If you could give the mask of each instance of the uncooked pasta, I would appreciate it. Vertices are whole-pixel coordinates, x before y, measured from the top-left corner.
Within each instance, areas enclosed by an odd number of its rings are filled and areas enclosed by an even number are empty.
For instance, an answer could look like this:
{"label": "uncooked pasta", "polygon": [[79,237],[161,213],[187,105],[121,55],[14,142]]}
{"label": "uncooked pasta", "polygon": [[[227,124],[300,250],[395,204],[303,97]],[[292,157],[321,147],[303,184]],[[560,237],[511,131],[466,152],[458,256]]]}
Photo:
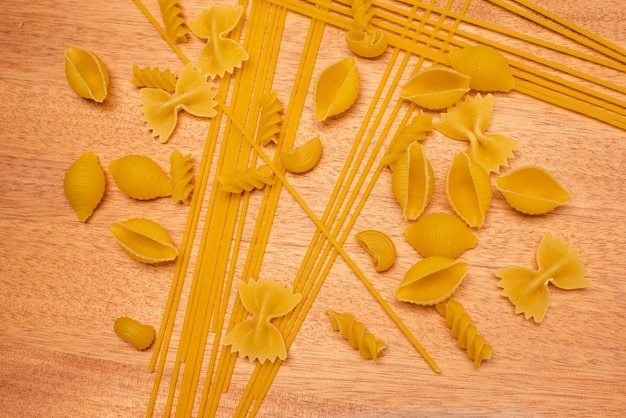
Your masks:
{"label": "uncooked pasta", "polygon": [[101,58],[91,51],[75,46],[65,49],[65,71],[67,80],[73,91],[83,98],[90,99],[100,103],[104,101],[108,94],[109,74],[107,69]]}
{"label": "uncooked pasta", "polygon": [[315,89],[315,116],[318,121],[323,121],[330,117],[343,113],[351,107],[355,102],[359,94],[360,88],[360,81],[357,66],[357,60],[353,57],[347,57],[330,65],[323,70],[318,77]]}
{"label": "uncooked pasta", "polygon": [[375,361],[380,357],[384,355],[385,343],[376,339],[374,335],[365,331],[365,326],[363,322],[356,321],[353,315],[348,313],[342,313],[329,309],[326,312],[330,319],[332,328],[340,333],[343,338],[348,340],[349,345],[353,348],[358,350],[361,356],[366,359],[372,359]]}
{"label": "uncooked pasta", "polygon": [[109,164],[108,169],[112,176],[119,190],[129,197],[140,200],[148,200],[160,197],[167,197],[171,195],[172,191],[172,181],[166,172],[160,167],[158,163],[151,158],[144,155],[134,154],[122,157],[114,160]]}
{"label": "uncooked pasta", "polygon": [[178,251],[172,242],[166,230],[159,224],[151,220],[144,218],[134,218],[123,221],[113,222],[110,227],[111,232],[119,245],[125,253],[135,260],[143,263],[152,264],[160,263],[174,260],[178,255]]}

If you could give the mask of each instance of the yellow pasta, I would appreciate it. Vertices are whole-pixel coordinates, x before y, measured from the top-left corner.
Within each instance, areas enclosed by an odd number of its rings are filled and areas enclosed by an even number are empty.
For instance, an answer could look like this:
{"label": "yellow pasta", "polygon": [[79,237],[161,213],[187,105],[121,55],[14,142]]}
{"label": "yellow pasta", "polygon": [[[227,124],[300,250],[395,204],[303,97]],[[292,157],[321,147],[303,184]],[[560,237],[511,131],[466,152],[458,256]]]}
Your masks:
{"label": "yellow pasta", "polygon": [[158,68],[149,68],[151,67],[140,68],[136,65],[133,65],[133,78],[131,79],[131,83],[138,87],[159,88],[171,92],[175,91],[177,76],[168,69],[162,71]]}
{"label": "yellow pasta", "polygon": [[476,327],[471,322],[471,318],[464,310],[462,304],[452,299],[446,302],[437,304],[435,309],[445,318],[447,326],[451,329],[452,335],[457,338],[459,347],[466,350],[468,357],[473,360],[475,367],[479,367],[484,360],[491,359],[493,351],[492,346],[486,343],[484,337],[478,334]]}
{"label": "yellow pasta", "polygon": [[583,267],[585,261],[578,257],[578,251],[572,248],[570,244],[557,238],[553,238],[551,233],[547,232],[543,236],[537,250],[536,256],[537,270],[533,270],[523,267],[504,268],[497,271],[496,275],[500,279],[498,286],[503,289],[502,295],[508,298],[515,307],[515,314],[523,313],[526,319],[534,318],[537,323],[542,322],[545,317],[549,303],[549,294],[548,285],[551,283],[557,287],[566,290],[587,288],[591,282],[585,277],[587,272]]}
{"label": "yellow pasta", "polygon": [[510,67],[507,61],[500,51],[485,45],[478,45],[462,48],[452,48],[448,54],[452,68],[471,77],[470,88],[475,90],[508,92],[515,87],[515,81]]}
{"label": "yellow pasta", "polygon": [[457,215],[471,227],[476,228],[480,228],[483,224],[487,213],[491,204],[493,192],[489,175],[483,168],[471,160],[466,152],[462,152],[455,155],[446,176],[445,190],[447,199],[450,205]]}
{"label": "yellow pasta", "polygon": [[356,54],[363,57],[370,58],[378,57],[384,53],[388,45],[388,43],[385,32],[371,25],[370,20],[373,15],[371,10],[372,0],[353,0],[351,6],[353,18],[353,29],[349,30],[345,36],[346,42],[350,50]]}
{"label": "yellow pasta", "polygon": [[470,90],[470,77],[447,67],[435,66],[420,71],[402,86],[401,91],[401,97],[414,103],[426,109],[436,110],[446,108],[458,102]]}
{"label": "yellow pasta", "polygon": [[138,350],[142,351],[145,350],[151,346],[155,338],[155,330],[151,325],[143,324],[129,317],[118,317],[114,323],[114,331],[120,338],[134,346]]}
{"label": "yellow pasta", "polygon": [[414,141],[397,161],[393,166],[392,177],[392,191],[394,196],[403,210],[403,215],[406,220],[415,220],[420,216],[427,206],[431,199],[434,187],[434,175],[431,164],[427,159],[419,142]]}
{"label": "yellow pasta", "polygon": [[187,22],[188,26],[197,37],[207,40],[207,43],[200,55],[197,64],[203,73],[207,74],[212,78],[223,77],[225,73],[232,73],[235,68],[241,68],[242,63],[250,57],[245,49],[237,42],[227,36],[239,23],[244,11],[242,5],[234,6],[223,4],[221,5],[211,5],[202,11],[194,18]]}
{"label": "yellow pasta", "polygon": [[277,281],[264,279],[255,280],[251,279],[246,283],[242,281],[239,285],[239,296],[244,307],[253,316],[236,325],[226,336],[224,340],[224,345],[231,345],[231,352],[237,352],[243,357],[248,357],[250,361],[258,360],[260,364],[269,361],[273,363],[276,359],[285,360],[287,356],[287,352],[283,336],[275,325],[271,323],[272,319],[283,316],[292,311],[301,300],[302,294],[294,293],[292,287],[287,287]]}
{"label": "yellow pasta", "polygon": [[172,200],[177,203],[181,202],[184,204],[189,205],[191,201],[191,197],[194,189],[192,169],[193,165],[191,161],[191,154],[184,155],[178,150],[174,150],[170,157],[171,194]]}
{"label": "yellow pasta", "polygon": [[330,319],[333,330],[339,331],[342,337],[346,339],[352,348],[358,349],[361,356],[365,359],[372,359],[375,361],[380,357],[384,355],[385,343],[376,339],[374,335],[365,331],[364,323],[356,321],[352,314],[344,313],[340,313],[330,309],[326,311]]}
{"label": "yellow pasta", "polygon": [[410,123],[400,128],[392,140],[386,152],[382,162],[385,165],[392,166],[414,141],[421,141],[426,139],[427,133],[433,130],[432,115],[424,113],[420,111],[420,113],[412,119]]}
{"label": "yellow pasta", "polygon": [[263,94],[260,100],[261,106],[258,129],[257,132],[257,142],[263,146],[267,146],[270,142],[277,143],[281,130],[281,126],[283,119],[281,114],[283,107],[277,97],[278,91],[275,90],[268,94]]}
{"label": "yellow pasta", "polygon": [[92,151],[82,153],[75,162],[70,165],[65,174],[64,179],[64,192],[67,199],[81,222],[86,222],[101,201],[105,191],[106,185],[106,181],[104,172],[98,161],[96,154]]}
{"label": "yellow pasta", "polygon": [[322,152],[322,144],[319,137],[315,137],[305,143],[304,144],[289,151],[281,151],[281,161],[287,170],[294,173],[303,173],[308,171],[315,167],[321,158]]}
{"label": "yellow pasta", "polygon": [[178,0],[158,0],[159,5],[166,32],[170,40],[177,42],[186,42],[188,31],[185,25],[185,20],[182,15],[182,10],[178,4]]}
{"label": "yellow pasta", "polygon": [[524,166],[497,178],[495,182],[497,188],[503,195],[508,204],[517,211],[527,214],[533,215],[544,214],[566,203],[570,200],[570,193],[562,187],[554,177],[549,172],[542,168],[535,166]]}
{"label": "yellow pasta", "polygon": [[467,272],[467,263],[445,257],[437,256],[431,256],[422,259],[416,263],[408,270],[399,286],[395,292],[396,298],[401,301],[408,302],[420,305],[434,305],[450,298],[461,284]]}
{"label": "yellow pasta", "polygon": [[490,122],[492,115],[494,98],[490,93],[485,96],[478,94],[474,97],[469,97],[448,110],[446,113],[442,113],[439,121],[434,123],[435,129],[453,139],[461,141],[469,141],[470,144],[467,153],[471,159],[489,173],[494,172],[498,173],[501,166],[506,166],[508,159],[513,158],[513,151],[518,149],[518,143],[514,140],[501,134],[489,134],[485,132]]}
{"label": "yellow pasta", "polygon": [[176,82],[175,93],[171,94],[164,90],[157,88],[144,88],[140,90],[142,97],[141,101],[142,107],[143,119],[147,124],[148,129],[152,131],[154,136],[160,137],[160,142],[164,143],[168,141],[177,124],[178,112],[182,109],[195,116],[202,117],[213,117],[217,113],[215,109],[217,103],[214,99],[216,93],[211,89],[211,85],[201,73],[190,64],[188,64]]}
{"label": "yellow pasta", "polygon": [[476,246],[478,242],[474,233],[457,217],[453,215],[444,213],[433,213],[424,216],[414,223],[405,229],[405,238],[417,251],[422,257],[441,256],[452,259],[456,258],[467,250]]}
{"label": "yellow pasta", "polygon": [[128,220],[111,223],[110,230],[117,242],[124,252],[137,261],[149,264],[154,264],[169,261],[176,259],[178,252],[165,229],[154,221],[143,218],[133,218]]}
{"label": "yellow pasta", "polygon": [[365,230],[356,234],[355,238],[359,244],[371,257],[376,271],[381,272],[385,271],[392,267],[396,259],[397,255],[395,246],[391,238],[381,231],[373,230]]}
{"label": "yellow pasta", "polygon": [[355,102],[358,96],[360,88],[360,83],[356,58],[352,57],[347,57],[325,68],[318,77],[315,88],[315,116],[318,121],[323,121],[330,117],[343,113],[351,107]]}
{"label": "yellow pasta", "polygon": [[68,82],[73,91],[83,98],[90,99],[100,103],[104,101],[107,96],[108,91],[109,77],[108,71],[103,61],[94,52],[75,46],[65,49],[65,71]]}
{"label": "yellow pasta", "polygon": [[172,195],[172,181],[165,171],[152,159],[143,155],[128,155],[112,161],[108,166],[108,170],[112,175],[117,186],[123,193],[132,198],[140,200],[148,200],[160,197],[166,197]]}
{"label": "yellow pasta", "polygon": [[254,167],[243,171],[239,171],[233,174],[223,174],[218,177],[218,180],[224,191],[232,193],[241,193],[244,191],[250,191],[254,189],[260,189],[268,185],[272,185],[276,183],[273,177],[273,172],[269,166],[265,165],[260,166],[255,168]]}

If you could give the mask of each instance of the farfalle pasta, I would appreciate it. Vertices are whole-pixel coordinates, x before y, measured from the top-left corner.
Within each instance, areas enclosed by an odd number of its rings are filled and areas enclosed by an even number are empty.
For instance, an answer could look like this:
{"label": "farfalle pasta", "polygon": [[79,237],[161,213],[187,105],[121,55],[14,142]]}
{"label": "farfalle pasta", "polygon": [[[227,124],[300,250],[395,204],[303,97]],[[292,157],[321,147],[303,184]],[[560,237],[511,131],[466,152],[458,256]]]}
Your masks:
{"label": "farfalle pasta", "polygon": [[283,119],[281,113],[284,107],[278,99],[278,91],[275,90],[268,94],[264,93],[261,97],[260,102],[261,106],[259,120],[256,137],[258,143],[264,146],[268,145],[270,142],[277,143],[281,130],[281,126]]}
{"label": "farfalle pasta", "polygon": [[129,197],[140,200],[148,200],[160,197],[167,197],[171,195],[172,191],[172,181],[166,172],[152,158],[142,155],[134,154],[122,157],[114,160],[109,164],[108,169],[112,176],[119,190]]}
{"label": "farfalle pasta", "polygon": [[384,157],[382,163],[389,166],[393,165],[414,141],[421,141],[426,139],[427,133],[433,130],[432,115],[424,113],[420,111],[420,113],[413,118],[409,124],[401,127],[398,130],[387,149]]}
{"label": "farfalle pasta", "polygon": [[476,235],[459,218],[454,215],[445,213],[432,213],[422,217],[416,222],[412,224],[405,229],[405,238],[411,245],[422,257],[441,256],[453,259],[458,257],[467,250],[476,246],[478,242]]}
{"label": "farfalle pasta", "polygon": [[192,194],[194,189],[192,168],[193,170],[193,165],[191,161],[191,154],[183,155],[181,151],[175,149],[170,156],[171,200],[177,203],[180,202],[184,204],[189,205],[191,201]]}
{"label": "farfalle pasta", "polygon": [[508,92],[515,87],[515,81],[510,67],[506,59],[501,52],[487,45],[478,45],[461,48],[452,48],[448,54],[452,68],[471,77],[470,88],[475,90]]}
{"label": "farfalle pasta", "polygon": [[458,102],[470,89],[470,77],[447,67],[437,66],[433,66],[420,71],[405,83],[401,88],[401,97],[414,103],[426,109],[436,110],[446,108]]}
{"label": "farfalle pasta", "polygon": [[155,338],[155,330],[151,325],[143,324],[132,318],[124,316],[116,319],[114,323],[114,331],[120,338],[134,346],[138,350],[142,351],[145,350],[151,346]]}
{"label": "farfalle pasta", "polygon": [[81,222],[86,222],[103,198],[106,186],[106,181],[104,172],[98,161],[96,154],[91,150],[80,155],[77,160],[70,165],[67,170],[64,177],[64,192],[67,199]]}
{"label": "farfalle pasta", "polygon": [[177,124],[178,112],[182,109],[195,116],[202,117],[213,117],[217,113],[215,109],[217,103],[214,99],[215,93],[206,79],[193,65],[188,64],[176,82],[175,90],[173,94],[159,88],[144,88],[140,90],[142,98],[141,100],[143,119],[147,124],[148,129],[152,131],[154,136],[160,137],[160,142],[164,143],[168,141]]}
{"label": "farfalle pasta", "polygon": [[242,5],[232,6],[223,4],[221,5],[212,5],[200,12],[195,18],[188,20],[187,24],[195,36],[207,40],[206,44],[198,59],[197,65],[203,73],[207,74],[212,78],[223,77],[225,73],[232,73],[235,68],[241,68],[243,62],[249,58],[247,51],[236,41],[226,36],[239,24],[244,11]]}
{"label": "farfalle pasta", "polygon": [[359,94],[360,88],[360,81],[357,66],[357,60],[353,57],[347,57],[325,68],[318,77],[315,88],[315,116],[318,121],[323,121],[330,117],[343,113],[351,107],[355,102]]}
{"label": "farfalle pasta", "polygon": [[133,65],[133,76],[131,80],[132,84],[140,88],[145,87],[162,89],[171,92],[175,91],[177,76],[168,69],[162,71],[156,67],[152,68],[148,67],[141,68],[136,65]]}
{"label": "farfalle pasta", "polygon": [[178,255],[178,251],[172,242],[166,230],[159,224],[151,220],[144,218],[135,218],[116,222],[111,224],[110,229],[115,239],[124,252],[132,258],[137,261],[148,264],[155,264],[174,260]]}
{"label": "farfalle pasta", "polygon": [[470,316],[466,313],[462,304],[452,299],[446,302],[437,304],[435,309],[445,318],[447,326],[451,329],[452,335],[457,338],[459,347],[466,350],[468,357],[473,360],[476,367],[479,367],[484,360],[491,359],[493,351],[492,346],[486,343],[484,337],[478,334],[476,327],[472,324]]}
{"label": "farfalle pasta", "polygon": [[376,339],[374,335],[365,331],[365,324],[356,320],[352,314],[342,313],[329,309],[326,312],[330,319],[333,330],[339,331],[342,337],[348,340],[349,345],[354,349],[358,349],[361,356],[365,359],[372,359],[375,361],[380,357],[384,355],[385,343]]}
{"label": "farfalle pasta", "polygon": [[537,270],[520,267],[505,268],[497,271],[496,275],[500,280],[498,285],[502,289],[502,295],[508,298],[515,307],[515,314],[523,313],[526,319],[534,318],[535,322],[542,322],[545,317],[549,303],[549,291],[548,287],[550,283],[559,288],[567,290],[587,288],[591,282],[585,277],[587,272],[583,267],[585,261],[578,257],[578,251],[572,248],[570,244],[552,236],[548,231],[543,236],[537,250],[536,256]]}
{"label": "farfalle pasta", "polygon": [[321,158],[322,152],[322,145],[320,137],[315,137],[299,146],[291,150],[281,152],[281,161],[287,170],[294,173],[303,173],[308,171],[315,167]]}
{"label": "farfalle pasta", "polygon": [[385,271],[392,267],[397,257],[395,245],[389,236],[382,231],[374,230],[365,230],[357,233],[355,237],[359,245],[370,255],[376,271],[381,272]]}
{"label": "farfalle pasta", "polygon": [[434,174],[430,163],[423,152],[422,147],[419,142],[414,141],[395,163],[392,168],[392,192],[403,211],[403,215],[406,220],[415,220],[420,216],[430,202],[434,187]]}
{"label": "farfalle pasta", "polygon": [[185,20],[182,14],[182,10],[178,4],[178,0],[158,0],[160,9],[166,32],[170,40],[177,42],[186,42],[187,40],[188,29],[185,25]]}
{"label": "farfalle pasta", "polygon": [[104,101],[108,94],[109,74],[107,69],[101,58],[91,51],[75,46],[73,46],[65,49],[65,71],[67,80],[73,91],[83,98],[90,99],[100,103]]}
{"label": "farfalle pasta", "polygon": [[236,325],[225,335],[224,344],[231,347],[232,352],[237,352],[243,357],[248,357],[250,361],[258,360],[261,364],[268,360],[273,363],[276,359],[285,360],[287,356],[287,352],[283,336],[275,325],[271,323],[272,319],[286,315],[295,308],[302,298],[301,294],[293,292],[293,288],[286,286],[274,280],[264,279],[255,280],[251,278],[248,282],[240,282],[238,292],[244,308],[253,316]]}
{"label": "farfalle pasta", "polygon": [[263,188],[267,185],[273,185],[275,182],[272,169],[266,165],[262,165],[258,167],[253,167],[246,170],[239,171],[232,174],[222,174],[217,178],[224,191],[232,193],[241,193],[245,191],[250,191],[254,189],[259,189]]}
{"label": "farfalle pasta", "polygon": [[508,164],[507,160],[514,157],[513,151],[518,149],[518,142],[504,135],[487,133],[485,132],[490,122],[492,115],[494,98],[490,93],[485,96],[478,94],[474,97],[469,97],[448,110],[446,113],[442,113],[439,121],[433,122],[436,130],[453,139],[461,141],[469,141],[470,144],[467,153],[471,159],[489,173],[494,172],[499,174],[500,167]]}
{"label": "farfalle pasta", "polygon": [[388,46],[388,43],[385,32],[378,28],[374,28],[369,21],[373,15],[371,8],[372,0],[353,0],[351,6],[353,17],[353,29],[349,30],[345,35],[345,39],[348,46],[351,51],[360,56],[368,58],[374,58],[383,54]]}

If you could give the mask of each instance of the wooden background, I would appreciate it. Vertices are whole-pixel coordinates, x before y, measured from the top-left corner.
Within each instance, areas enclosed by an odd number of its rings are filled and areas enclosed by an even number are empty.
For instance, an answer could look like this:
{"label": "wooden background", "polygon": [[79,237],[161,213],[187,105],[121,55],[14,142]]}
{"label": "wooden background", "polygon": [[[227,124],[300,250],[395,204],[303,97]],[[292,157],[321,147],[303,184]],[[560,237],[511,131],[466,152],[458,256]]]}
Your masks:
{"label": "wooden background", "polygon": [[[548,215],[530,218],[512,211],[497,191],[485,226],[478,232],[479,246],[463,255],[471,270],[455,297],[463,303],[481,333],[494,348],[494,357],[476,370],[434,311],[397,302],[392,295],[405,270],[419,258],[403,239],[404,222],[389,189],[389,172],[383,173],[353,231],[374,227],[390,233],[401,254],[395,266],[385,274],[376,274],[364,252],[350,239],[344,247],[441,367],[441,375],[434,374],[371,297],[347,265],[339,259],[304,324],[261,409],[260,416],[335,416],[576,415],[621,416],[626,410],[626,351],[624,347],[626,246],[624,216],[626,132],[514,92],[497,96],[491,130],[517,139],[522,147],[509,167],[536,164],[549,169],[572,194],[572,202]],[[0,171],[3,180],[0,197],[0,415],[10,417],[133,417],[145,415],[154,375],[146,370],[152,351],[138,352],[114,334],[112,324],[122,314],[159,327],[176,264],[149,266],[135,262],[123,254],[109,233],[110,222],[145,215],[165,226],[177,245],[181,243],[189,207],[163,199],[139,203],[121,195],[107,172],[108,187],[100,207],[86,224],[78,222],[63,193],[63,176],[68,166],[84,151],[95,150],[102,165],[129,153],[143,153],[166,167],[172,149],[191,153],[197,170],[210,121],[182,114],[172,139],[165,145],[153,139],[141,120],[138,90],[129,83],[133,64],[180,70],[181,62],[131,1],[4,1],[0,43]],[[586,261],[591,288],[574,292],[552,288],[549,312],[541,325],[525,320],[499,292],[495,269],[516,265],[534,267],[534,252],[542,234],[548,230],[571,243]],[[302,140],[319,131],[326,145],[322,162],[312,173],[291,180],[315,213],[321,214],[377,80],[376,72],[385,66],[384,56],[363,77],[364,90],[354,108],[345,116],[321,127],[313,122],[311,101],[303,114]],[[293,199],[284,191],[262,272],[265,277],[287,278],[295,272],[314,231],[313,225]],[[612,0],[534,0],[539,5],[614,42],[626,47],[626,9]],[[77,98],[64,78],[64,49],[75,44],[95,51],[107,64],[111,76],[110,93],[104,105]],[[331,308],[354,313],[387,347],[385,356],[375,363],[361,359],[330,327],[325,310]],[[466,146],[435,133],[424,145],[435,170],[436,187],[428,212],[449,211],[443,191],[443,179],[452,155]],[[245,359],[239,362],[230,393],[224,396],[219,414],[231,415],[252,367]],[[319,66],[342,57],[347,53],[340,31],[328,27]],[[275,85],[286,100],[289,89],[289,64],[299,61],[300,48],[285,43],[281,52],[284,63]],[[211,2],[180,1],[189,17]],[[493,9],[476,0],[471,7],[473,15],[488,17]],[[201,50],[202,42],[194,38],[182,47],[191,58]],[[293,33],[304,32],[303,19],[294,18]],[[145,2],[158,17],[156,1]],[[626,86],[625,77],[614,80]]]}

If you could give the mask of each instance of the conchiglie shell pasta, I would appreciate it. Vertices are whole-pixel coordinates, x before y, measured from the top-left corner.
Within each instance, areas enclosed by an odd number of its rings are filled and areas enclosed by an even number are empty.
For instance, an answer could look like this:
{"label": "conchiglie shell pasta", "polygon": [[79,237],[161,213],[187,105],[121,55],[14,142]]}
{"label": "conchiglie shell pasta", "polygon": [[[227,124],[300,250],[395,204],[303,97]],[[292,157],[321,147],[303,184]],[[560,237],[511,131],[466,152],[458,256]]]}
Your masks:
{"label": "conchiglie shell pasta", "polygon": [[467,272],[467,263],[444,257],[436,256],[432,256],[420,260],[409,269],[395,293],[396,298],[401,301],[408,302],[420,305],[434,305],[449,299],[460,285]]}
{"label": "conchiglie shell pasta", "polygon": [[472,161],[466,153],[463,152],[458,154],[454,157],[450,168],[447,173],[445,190],[447,199],[450,205],[460,218],[464,220],[470,227],[479,228],[482,226],[491,203],[492,199],[492,189],[489,174],[480,166]]}
{"label": "conchiglie shell pasta", "polygon": [[318,78],[315,90],[315,116],[318,121],[323,121],[330,117],[341,113],[349,109],[354,103],[358,96],[360,88],[360,84],[356,58],[352,57],[348,57],[331,65],[322,71]]}
{"label": "conchiglie shell pasta", "polygon": [[508,92],[515,87],[515,80],[508,63],[504,56],[497,50],[491,47],[484,45],[478,45],[462,48],[454,48],[448,53],[452,68],[471,77],[470,88],[483,91],[495,91]]}
{"label": "conchiglie shell pasta", "polygon": [[359,244],[371,257],[376,271],[380,272],[385,271],[392,267],[396,259],[397,255],[395,246],[392,240],[383,232],[375,230],[365,230],[356,234],[355,238]]}
{"label": "conchiglie shell pasta", "polygon": [[64,192],[67,199],[81,222],[85,222],[92,214],[101,201],[105,191],[106,183],[104,171],[98,162],[97,156],[94,152],[90,151],[82,154],[67,170],[64,177]]}
{"label": "conchiglie shell pasta", "polygon": [[320,159],[322,154],[322,145],[319,137],[315,137],[302,145],[289,151],[283,151],[281,154],[281,159],[283,164],[288,171],[295,173],[303,173],[310,170],[316,166]]}
{"label": "conchiglie shell pasta", "polygon": [[455,215],[443,213],[433,213],[423,217],[416,222],[405,229],[405,238],[417,251],[423,257],[438,256],[442,256],[453,259],[459,256],[468,249],[473,248],[478,242],[474,233]]}
{"label": "conchiglie shell pasta", "polygon": [[570,193],[562,187],[554,177],[548,172],[540,167],[532,166],[524,166],[496,179],[496,186],[511,207],[525,214],[537,215],[546,213],[566,203],[570,200]]}
{"label": "conchiglie shell pasta", "polygon": [[123,193],[132,198],[140,200],[147,200],[162,197],[170,196],[172,191],[171,179],[163,169],[153,160],[147,156],[139,155],[129,155],[112,161],[109,165],[108,170],[112,175],[117,186]]}
{"label": "conchiglie shell pasta", "polygon": [[470,89],[470,77],[452,69],[445,67],[436,66],[425,69],[421,71],[411,78],[401,89],[401,96],[406,99],[424,108],[434,110],[446,108],[458,102]]}
{"label": "conchiglie shell pasta", "polygon": [[422,147],[419,142],[413,142],[396,162],[393,167],[392,178],[392,193],[402,208],[405,220],[414,220],[418,218],[427,206],[431,199],[434,187],[434,175],[431,164],[427,159],[423,152]]}
{"label": "conchiglie shell pasta", "polygon": [[167,233],[164,228],[155,222],[144,218],[134,218],[129,220],[112,223],[110,228],[113,235],[122,249],[132,258],[140,262],[151,264],[159,263],[173,260],[178,256],[178,251],[171,241]]}
{"label": "conchiglie shell pasta", "polygon": [[93,100],[97,102],[102,103],[107,96],[109,77],[108,71],[104,63],[97,55],[90,51],[74,46],[65,49],[65,67],[66,77],[71,88],[80,96],[84,98]]}

